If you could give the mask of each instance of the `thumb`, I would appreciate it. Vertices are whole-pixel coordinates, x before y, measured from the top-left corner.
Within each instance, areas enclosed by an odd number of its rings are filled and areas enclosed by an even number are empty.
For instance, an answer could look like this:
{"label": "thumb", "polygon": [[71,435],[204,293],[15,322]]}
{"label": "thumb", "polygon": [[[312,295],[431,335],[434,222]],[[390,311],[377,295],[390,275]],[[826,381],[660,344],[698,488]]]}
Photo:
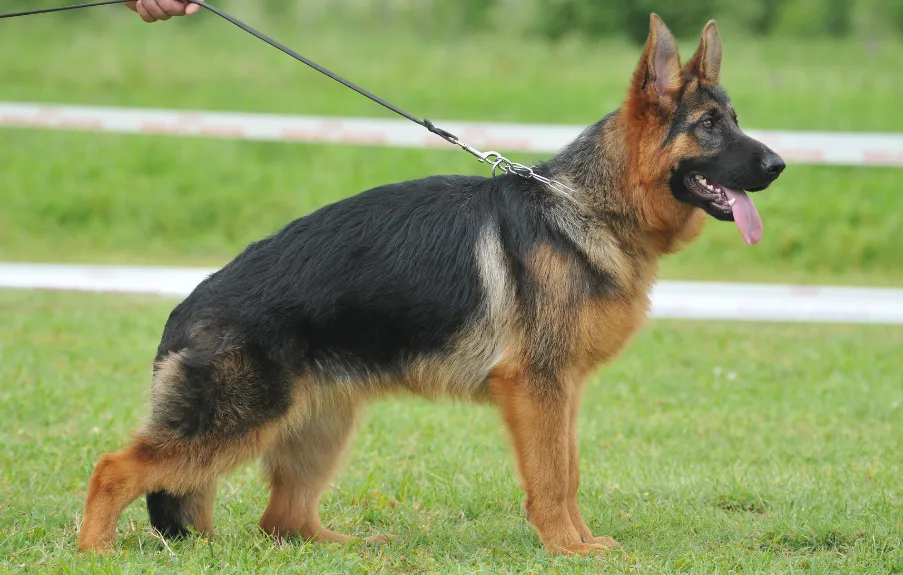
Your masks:
{"label": "thumb", "polygon": [[185,14],[188,15],[194,14],[200,11],[201,7],[197,4],[191,3],[186,7]]}

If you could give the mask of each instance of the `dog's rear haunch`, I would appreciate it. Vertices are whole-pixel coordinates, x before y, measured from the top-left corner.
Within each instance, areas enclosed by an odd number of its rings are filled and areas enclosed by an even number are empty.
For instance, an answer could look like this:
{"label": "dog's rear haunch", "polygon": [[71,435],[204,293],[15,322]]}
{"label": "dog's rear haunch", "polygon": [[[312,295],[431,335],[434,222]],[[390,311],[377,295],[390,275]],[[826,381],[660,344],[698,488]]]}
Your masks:
{"label": "dog's rear haunch", "polygon": [[213,535],[212,509],[217,476],[248,460],[262,457],[272,494],[259,526],[270,535],[343,542],[350,538],[322,527],[317,502],[340,460],[361,407],[377,397],[397,392],[465,398],[497,405],[510,432],[524,489],[529,520],[549,552],[587,554],[618,545],[611,537],[594,536],[578,509],[577,419],[581,389],[590,372],[620,352],[645,319],[660,258],[696,238],[708,216],[735,222],[748,244],[760,240],[762,223],[746,191],[764,190],[785,167],[779,156],[739,130],[732,104],[718,84],[722,48],[714,21],[705,26],[698,51],[682,66],[674,38],[660,18],[652,14],[650,34],[622,107],[589,128],[537,172],[565,183],[574,193],[563,196],[538,181],[507,175],[494,178],[445,176],[377,187],[293,221],[275,235],[254,244],[198,286],[169,316],[154,363],[151,415],[125,450],[102,456],[90,480],[79,548],[101,550],[113,544],[119,515],[132,500],[146,493],[151,524],[167,536],[187,534],[189,528]]}

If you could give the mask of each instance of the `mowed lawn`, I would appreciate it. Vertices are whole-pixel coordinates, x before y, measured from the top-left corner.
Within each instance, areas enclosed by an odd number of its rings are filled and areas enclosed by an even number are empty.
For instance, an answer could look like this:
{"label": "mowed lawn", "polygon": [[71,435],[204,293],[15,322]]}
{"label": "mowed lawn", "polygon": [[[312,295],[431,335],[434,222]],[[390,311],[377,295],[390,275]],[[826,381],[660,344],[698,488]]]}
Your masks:
{"label": "mowed lawn", "polygon": [[[268,496],[254,464],[221,480],[215,512],[218,539],[163,543],[150,531],[142,501],[122,515],[118,553],[105,559],[74,554],[88,477],[99,454],[120,448],[147,411],[151,361],[173,299],[0,290],[0,572],[376,572],[903,573],[903,385],[903,327],[652,321],[621,358],[598,373],[587,389],[581,417],[582,509],[595,532],[616,537],[625,547],[596,559],[550,558],[525,520],[503,428],[492,408],[401,398],[372,407],[320,511],[328,527],[353,534],[396,533],[401,541],[387,546],[322,547],[299,543],[275,545],[255,528]],[[244,142],[0,129],[0,260],[218,265],[296,217],[372,186],[439,173],[489,174],[467,154],[440,151]],[[387,112],[207,15],[148,27],[120,7],[86,16],[0,21],[0,100],[389,117]],[[525,38],[483,36],[464,41],[319,25],[265,22],[263,29],[418,116],[452,119],[590,124],[619,105],[640,49],[620,41],[547,45]],[[663,263],[664,278],[903,286],[903,170],[791,165],[773,188],[754,197],[765,224],[762,243],[746,247],[734,225],[711,221],[700,242]],[[791,43],[736,37],[724,26],[724,78],[745,128],[903,132],[901,40]],[[696,45],[692,38],[681,42],[685,59]],[[538,157],[513,155],[525,163]]]}
{"label": "mowed lawn", "polygon": [[255,464],[222,479],[215,509],[218,539],[172,542],[167,549],[150,530],[142,500],[129,507],[121,519],[119,552],[103,559],[74,553],[86,483],[98,455],[121,447],[146,411],[152,355],[173,300],[117,296],[4,291],[0,293],[0,533],[0,570],[72,572],[246,572],[251,570],[307,573],[398,572],[572,572],[703,573],[730,572],[889,573],[903,570],[901,473],[903,390],[901,386],[903,328],[674,322],[652,322],[619,361],[599,373],[587,387],[580,423],[582,482],[579,498],[592,529],[620,540],[625,548],[595,559],[552,558],[544,553],[524,517],[504,430],[496,413],[487,407],[399,398],[370,408],[347,460],[322,503],[322,516],[330,528],[361,535],[390,531],[401,541],[384,547],[362,544],[343,548],[294,543],[276,546],[255,528],[268,496]]}

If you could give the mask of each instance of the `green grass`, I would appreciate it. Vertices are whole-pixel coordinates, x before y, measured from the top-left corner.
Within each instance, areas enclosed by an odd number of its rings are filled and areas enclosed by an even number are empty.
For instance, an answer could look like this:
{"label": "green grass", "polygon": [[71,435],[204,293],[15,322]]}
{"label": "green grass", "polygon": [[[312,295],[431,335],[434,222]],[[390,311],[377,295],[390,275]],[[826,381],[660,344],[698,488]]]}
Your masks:
{"label": "green grass", "polygon": [[[244,245],[327,203],[380,184],[438,173],[488,173],[470,157],[456,152],[23,131],[0,130],[0,259],[219,265],[233,257]],[[44,16],[0,23],[0,100],[9,100],[389,117],[388,112],[212,17],[196,17],[148,27],[124,10],[109,9],[87,17]],[[532,38],[504,34],[469,37],[461,42],[401,33],[390,36],[362,27],[353,34],[335,25],[263,24],[292,46],[415,114],[441,119],[590,123],[618,106],[640,51],[625,42],[543,44]],[[753,249],[744,245],[734,225],[711,222],[700,243],[664,263],[664,278],[887,285],[903,284],[903,254],[897,234],[903,222],[903,170],[835,168],[792,165],[773,188],[755,197],[765,224],[764,241]],[[734,98],[743,126],[751,128],[903,131],[903,109],[896,102],[903,88],[902,42],[897,38],[877,42],[757,40],[726,33],[723,82]],[[683,41],[685,58],[696,45],[692,39]]]}
{"label": "green grass", "polygon": [[[124,9],[102,9],[89,17],[44,16],[0,22],[0,53],[14,56],[0,59],[0,99],[73,103],[388,117],[393,114],[211,15],[147,26]],[[385,35],[370,27],[344,28],[328,21],[312,25],[302,16],[290,22],[263,21],[249,13],[248,20],[305,55],[414,114],[439,119],[591,123],[620,104],[641,49],[619,39],[592,43],[573,41],[550,45],[530,36],[514,36],[503,31],[451,41],[446,37],[429,37],[396,31]],[[732,95],[744,127],[766,129],[903,131],[903,109],[898,104],[903,66],[899,58],[903,42],[899,37],[866,42],[857,40],[796,42],[785,39],[759,40],[725,31],[722,82]],[[684,59],[690,58],[699,37],[680,40]],[[248,11],[235,7],[234,14],[242,18]]]}
{"label": "green grass", "polygon": [[[0,192],[8,209],[0,213],[0,260],[22,260],[221,265],[249,243],[279,229],[284,223],[345,195],[396,179],[413,178],[444,171],[479,173],[484,169],[465,154],[374,148],[347,148],[113,136],[91,136],[22,131],[6,146],[0,143],[6,163],[17,168],[0,173]],[[903,195],[896,185],[903,173],[892,169],[790,168],[775,189],[755,198],[766,227],[763,241],[755,247],[745,246],[735,225],[710,221],[702,239],[678,256],[664,259],[666,278],[784,281],[886,285],[903,283],[903,259],[898,235],[903,223]],[[807,186],[821,190],[818,194],[796,193]],[[836,189],[838,179],[850,187],[844,194]]]}
{"label": "green grass", "polygon": [[[138,501],[122,516],[118,554],[100,559],[73,553],[86,483],[99,453],[119,448],[146,412],[152,354],[173,301],[150,298],[0,290],[0,572],[362,572],[903,573],[901,386],[903,331],[900,327],[652,322],[617,362],[600,371],[587,390],[581,417],[582,508],[593,530],[619,539],[625,548],[596,559],[554,559],[545,554],[523,516],[506,439],[497,415],[489,408],[403,398],[373,406],[321,510],[328,527],[353,534],[397,533],[402,541],[389,546],[276,545],[254,529],[267,497],[255,465],[245,467],[221,480],[215,512],[219,538],[162,544],[149,530],[144,506]],[[216,265],[293,218],[374,185],[438,173],[487,173],[473,158],[452,152],[7,130],[0,132],[0,260],[22,260]],[[387,117],[391,114],[207,15],[148,27],[123,9],[101,10],[90,16],[0,20],[0,100]],[[483,35],[452,43],[448,37],[379,32],[304,21],[301,28],[271,21],[262,26],[290,45],[413,113],[435,119],[589,123],[618,106],[640,50],[623,42],[542,44],[529,37]],[[775,187],[755,198],[765,223],[764,241],[753,249],[744,245],[734,225],[711,222],[699,243],[664,263],[665,278],[903,285],[903,254],[898,237],[903,221],[903,170],[791,166]],[[901,42],[749,40],[725,29],[724,83],[732,95],[744,128],[903,131]]]}
{"label": "green grass", "polygon": [[75,554],[76,528],[81,514],[86,483],[98,455],[121,447],[145,412],[152,354],[172,301],[149,298],[0,291],[0,564],[0,571],[23,572],[271,572],[275,570],[308,573],[424,572],[791,573],[903,573],[901,466],[903,395],[899,382],[903,329],[896,327],[818,326],[653,321],[618,362],[602,370],[587,388],[581,418],[582,507],[593,530],[621,540],[625,548],[596,559],[553,559],[545,554],[525,520],[502,425],[491,408],[399,398],[370,408],[347,460],[323,502],[322,515],[330,528],[361,535],[391,531],[402,541],[385,547],[356,545],[345,548],[300,544],[274,545],[254,528],[266,503],[266,490],[253,464],[221,480],[215,510],[218,539],[172,542],[167,550],[150,531],[142,502],[136,502],[122,515],[118,553],[104,559]]}

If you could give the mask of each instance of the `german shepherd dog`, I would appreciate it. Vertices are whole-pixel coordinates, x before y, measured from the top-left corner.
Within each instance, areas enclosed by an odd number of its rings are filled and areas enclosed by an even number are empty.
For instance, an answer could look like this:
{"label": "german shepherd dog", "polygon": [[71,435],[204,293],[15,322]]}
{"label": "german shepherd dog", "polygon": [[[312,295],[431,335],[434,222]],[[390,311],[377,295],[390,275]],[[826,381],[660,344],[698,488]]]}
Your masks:
{"label": "german shepherd dog", "polygon": [[554,158],[538,166],[537,172],[565,184],[573,192],[561,193],[540,182],[511,175],[495,177],[439,176],[374,188],[294,220],[276,234],[252,244],[227,265],[203,281],[168,317],[154,363],[151,413],[126,449],[100,457],[90,481],[78,548],[101,551],[114,543],[118,518],[129,503],[145,493],[151,524],[165,536],[180,536],[192,529],[213,536],[213,506],[217,476],[260,456],[272,491],[259,527],[272,536],[344,543],[351,538],[322,526],[317,502],[340,460],[362,406],[376,398],[398,392],[481,401],[496,405],[511,435],[529,520],[546,549],[553,554],[590,554],[618,545],[611,537],[594,536],[578,509],[577,423],[581,390],[590,373],[620,352],[645,320],[660,258],[698,237],[708,216],[736,223],[747,244],[759,241],[762,221],[746,192],[763,190],[779,176],[785,164],[775,152],[741,132],[730,100],[719,84],[722,47],[714,20],[705,25],[697,52],[682,66],[674,37],[659,16],[652,14],[648,39],[622,107],[588,128]]}

